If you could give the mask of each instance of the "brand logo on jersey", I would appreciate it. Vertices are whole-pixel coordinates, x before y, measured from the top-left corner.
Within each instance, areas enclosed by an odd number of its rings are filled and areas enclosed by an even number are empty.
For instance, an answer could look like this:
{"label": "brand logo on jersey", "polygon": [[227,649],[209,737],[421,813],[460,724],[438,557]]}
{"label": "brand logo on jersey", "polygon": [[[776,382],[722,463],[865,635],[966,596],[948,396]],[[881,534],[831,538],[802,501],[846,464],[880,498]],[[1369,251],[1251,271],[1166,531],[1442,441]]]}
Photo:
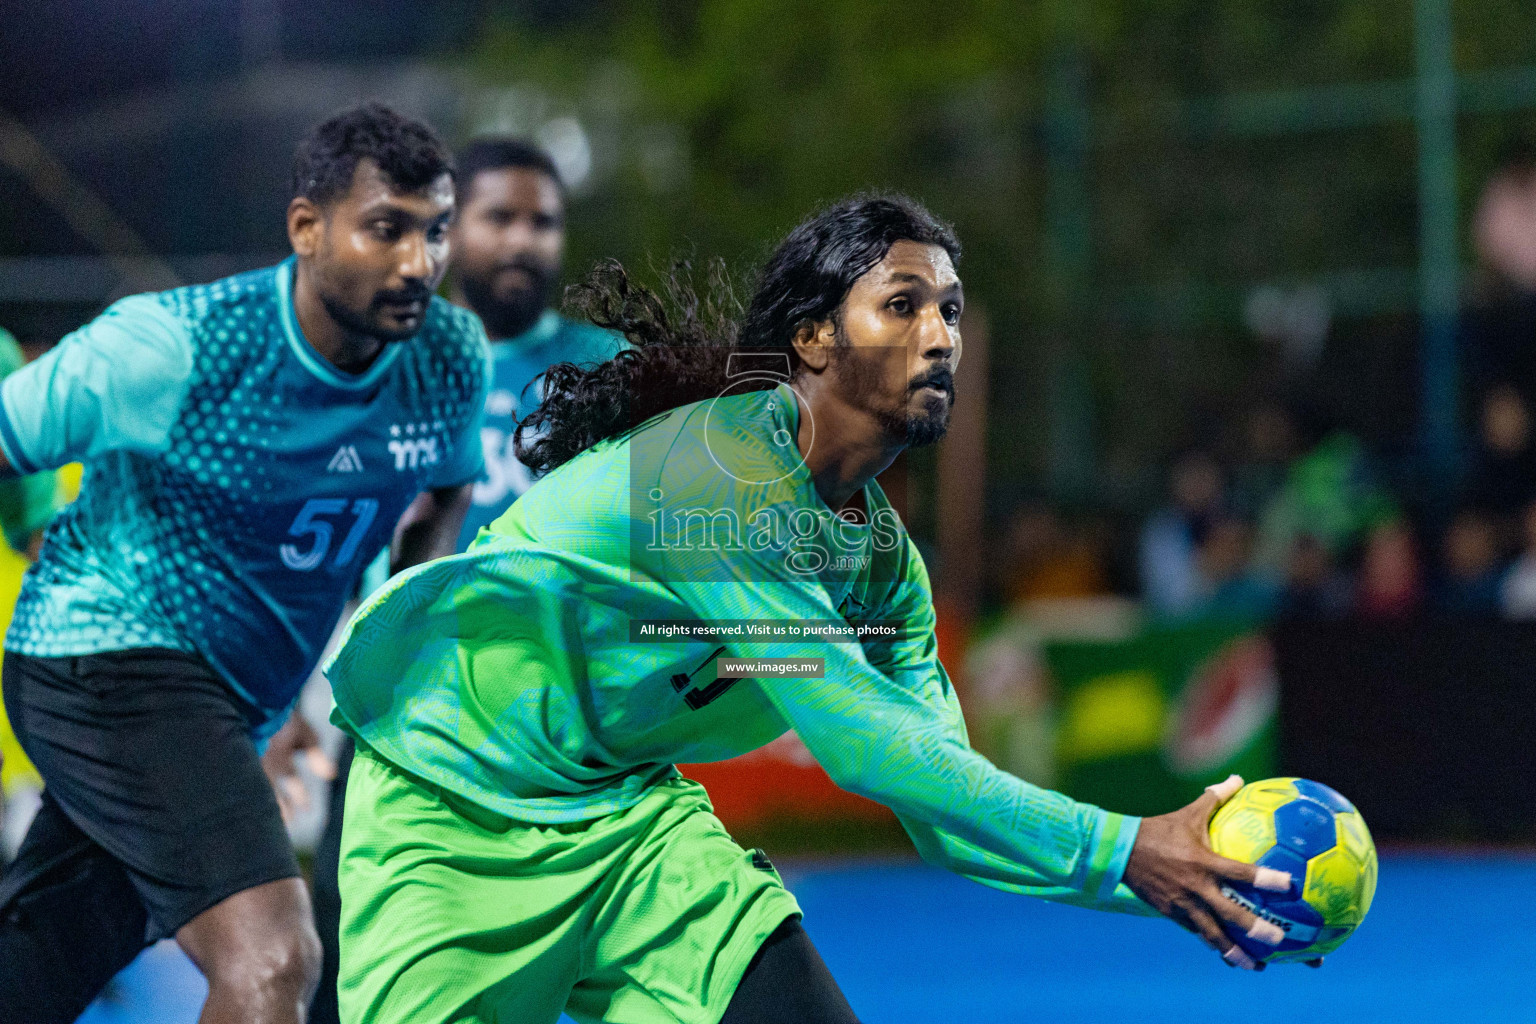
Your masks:
{"label": "brand logo on jersey", "polygon": [[362,473],[364,466],[354,445],[342,445],[335,453],[327,466],[327,472],[348,473]]}
{"label": "brand logo on jersey", "polygon": [[419,439],[393,440],[388,443],[388,449],[395,457],[395,469],[400,470],[413,469],[435,465],[439,460],[438,444],[436,438],[423,438]]}
{"label": "brand logo on jersey", "polygon": [[431,435],[432,431],[444,429],[440,421],[436,423],[413,423],[392,425],[390,431],[392,438],[388,443],[388,450],[395,458],[395,469],[399,471],[412,470],[436,465],[441,459],[439,439]]}

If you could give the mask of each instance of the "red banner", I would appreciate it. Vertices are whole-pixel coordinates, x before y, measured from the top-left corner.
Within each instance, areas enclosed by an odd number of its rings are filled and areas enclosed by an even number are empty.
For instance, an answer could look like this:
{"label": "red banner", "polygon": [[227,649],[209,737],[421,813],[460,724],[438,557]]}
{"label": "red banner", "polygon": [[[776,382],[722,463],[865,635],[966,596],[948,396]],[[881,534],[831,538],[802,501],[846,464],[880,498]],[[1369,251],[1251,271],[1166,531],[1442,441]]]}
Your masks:
{"label": "red banner", "polygon": [[805,821],[848,820],[872,821],[891,818],[891,812],[881,805],[839,789],[819,766],[797,735],[792,731],[764,747],[726,762],[678,766],[684,775],[702,783],[708,791],[718,817],[729,828],[756,827],[767,821],[789,819]]}

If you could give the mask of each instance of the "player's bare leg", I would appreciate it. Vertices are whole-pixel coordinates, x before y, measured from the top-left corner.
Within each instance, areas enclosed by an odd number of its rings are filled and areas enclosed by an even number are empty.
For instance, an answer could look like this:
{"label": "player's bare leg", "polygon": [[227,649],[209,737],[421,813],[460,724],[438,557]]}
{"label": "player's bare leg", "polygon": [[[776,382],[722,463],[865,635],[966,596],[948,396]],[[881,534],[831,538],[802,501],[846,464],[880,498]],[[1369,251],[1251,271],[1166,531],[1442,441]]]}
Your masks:
{"label": "player's bare leg", "polygon": [[291,878],[270,882],[239,892],[200,914],[176,933],[177,941],[207,978],[210,990],[198,1024],[301,1024],[320,973],[320,943],[314,928],[308,894],[301,879]]}

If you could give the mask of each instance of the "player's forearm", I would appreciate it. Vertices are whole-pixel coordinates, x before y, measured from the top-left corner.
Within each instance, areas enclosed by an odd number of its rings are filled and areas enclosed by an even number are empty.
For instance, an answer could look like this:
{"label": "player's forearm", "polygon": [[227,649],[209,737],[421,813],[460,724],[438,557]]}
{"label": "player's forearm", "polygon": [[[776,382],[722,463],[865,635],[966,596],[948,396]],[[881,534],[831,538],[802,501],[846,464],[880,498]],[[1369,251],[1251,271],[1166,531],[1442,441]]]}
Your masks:
{"label": "player's forearm", "polygon": [[1080,894],[1092,904],[1111,900],[1135,840],[1137,820],[1113,814],[1032,785],[997,768],[964,742],[958,705],[949,700],[936,704],[880,707],[864,701],[859,725],[840,715],[801,713],[792,723],[837,785],[890,806],[904,820],[925,856],[967,875],[1035,890]]}
{"label": "player's forearm", "polygon": [[1136,822],[1032,786],[994,768],[968,749],[949,756],[947,764],[935,764],[909,774],[890,763],[875,768],[878,778],[844,779],[845,787],[880,801],[908,820],[925,823],[936,835],[947,866],[960,866],[1032,888],[1057,889],[1087,894],[1091,899],[1108,899],[1123,873],[1134,839]]}
{"label": "player's forearm", "polygon": [[[911,623],[908,641],[880,654],[881,667],[871,664],[862,645],[812,645],[750,640],[732,645],[733,654],[741,658],[823,657],[825,673],[818,678],[763,681],[762,690],[838,786],[885,804],[902,816],[938,832],[929,851],[958,863],[969,861],[979,875],[1046,890],[1089,894],[1093,899],[1111,900],[1134,841],[1134,822],[1033,786],[998,769],[967,744],[962,713],[933,644],[931,606],[921,579],[902,589],[903,602],[888,606],[880,617]],[[700,586],[690,603],[705,618],[711,608],[730,607],[735,616],[807,621],[837,617],[822,588],[766,583],[749,586]],[[970,845],[974,855],[948,843],[951,838]]]}
{"label": "player's forearm", "polygon": [[[940,829],[904,819],[908,832],[927,830],[926,843],[940,864],[984,884],[1046,899],[1099,909],[1147,915],[1157,912],[1135,896],[1121,881],[1139,830],[1140,819],[1077,803],[1074,818],[1092,823],[1077,855],[1086,869],[1081,873],[1087,885],[1062,887],[1051,884],[1025,865],[997,855]],[[955,690],[946,685],[944,709],[966,747],[964,716]],[[1032,787],[986,762],[989,770],[998,772],[1031,792],[1059,801],[1062,796]],[[942,674],[942,667],[935,661],[935,669]]]}
{"label": "player's forearm", "polygon": [[471,500],[472,484],[459,487],[422,492],[403,515],[397,530],[391,557],[391,573],[397,573],[418,564],[455,553],[457,541]]}
{"label": "player's forearm", "polygon": [[[995,855],[924,822],[903,816],[901,822],[925,862],[950,870],[983,884],[1006,891],[1090,908],[1155,917],[1157,912],[1139,899],[1118,880],[1124,869],[1124,858],[1118,858],[1119,864],[1096,875],[1103,880],[1095,890],[1053,885],[1028,866]],[[1139,820],[1111,814],[1113,829],[1097,829],[1081,854],[1086,858],[1114,857],[1118,839],[1127,847],[1133,844]]]}

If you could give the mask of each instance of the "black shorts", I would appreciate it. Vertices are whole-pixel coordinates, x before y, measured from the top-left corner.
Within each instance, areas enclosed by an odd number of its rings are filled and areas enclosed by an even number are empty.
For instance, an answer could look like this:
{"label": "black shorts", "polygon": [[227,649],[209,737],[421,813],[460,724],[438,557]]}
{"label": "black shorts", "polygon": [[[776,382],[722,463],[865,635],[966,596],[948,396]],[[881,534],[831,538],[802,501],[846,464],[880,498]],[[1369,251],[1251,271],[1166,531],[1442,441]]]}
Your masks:
{"label": "black shorts", "polygon": [[0,686],[13,731],[45,781],[44,799],[63,813],[41,814],[0,885],[0,906],[23,895],[43,876],[54,874],[89,841],[121,865],[147,911],[146,942],[169,936],[199,914],[239,891],[300,873],[272,788],[250,735],[255,714],[199,656],[163,649],[133,649],[80,657],[42,658],[5,652]]}

